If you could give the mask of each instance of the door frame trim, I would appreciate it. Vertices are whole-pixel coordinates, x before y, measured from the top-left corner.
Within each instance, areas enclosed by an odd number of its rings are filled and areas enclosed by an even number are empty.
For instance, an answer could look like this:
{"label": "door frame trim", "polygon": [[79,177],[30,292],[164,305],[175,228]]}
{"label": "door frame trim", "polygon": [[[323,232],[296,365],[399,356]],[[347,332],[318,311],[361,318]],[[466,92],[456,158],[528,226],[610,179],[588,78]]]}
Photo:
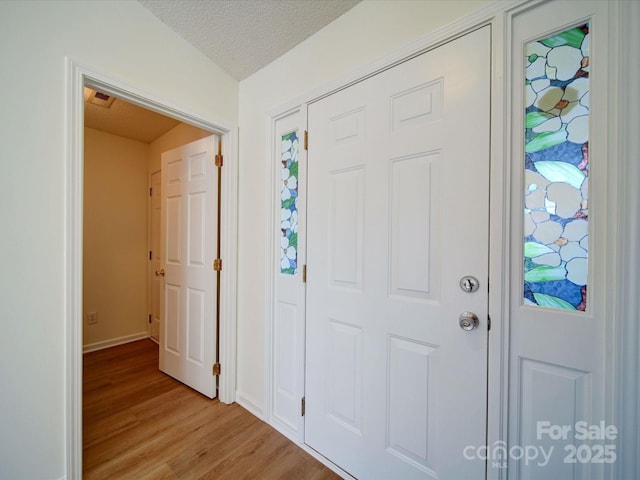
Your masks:
{"label": "door frame trim", "polygon": [[637,189],[637,180],[640,176],[640,165],[635,159],[640,148],[640,140],[637,134],[640,123],[640,94],[633,81],[640,76],[640,60],[637,55],[640,36],[635,21],[640,17],[640,5],[635,2],[620,2],[617,18],[613,19],[615,31],[620,32],[616,60],[618,68],[624,63],[629,74],[612,79],[613,103],[620,108],[616,124],[612,125],[612,144],[619,146],[619,167],[613,188],[618,204],[617,215],[610,221],[620,229],[616,245],[618,249],[616,274],[612,291],[618,291],[616,302],[619,307],[618,319],[620,323],[615,334],[614,383],[613,387],[615,420],[617,425],[628,425],[637,427],[621,429],[618,444],[618,461],[614,477],[619,479],[636,478],[640,477],[640,464],[637,453],[640,448],[640,412],[640,380],[637,375],[640,368],[640,326],[637,321],[640,308],[640,299],[638,295],[638,273],[640,269],[640,255],[636,236],[640,228],[640,196]]}
{"label": "door frame trim", "polygon": [[64,261],[65,375],[65,429],[66,469],[69,479],[82,478],[82,300],[83,278],[82,271],[83,253],[84,103],[83,88],[87,86],[98,89],[141,107],[173,118],[219,135],[223,142],[223,154],[226,158],[222,181],[222,239],[221,252],[225,262],[225,268],[221,276],[221,305],[220,360],[224,365],[224,373],[220,376],[218,398],[223,403],[235,402],[236,378],[237,239],[238,185],[238,126],[225,121],[194,111],[190,111],[174,103],[173,99],[158,97],[141,86],[132,85],[66,56],[66,73],[65,158],[65,218],[64,223],[65,245]]}
{"label": "door frame trim", "polygon": [[[152,197],[150,194],[147,198],[147,250],[151,253],[153,249],[151,232],[152,226]],[[147,310],[149,315],[153,316],[152,311],[153,307],[152,302],[152,291],[153,287],[151,279],[151,275],[154,270],[151,263],[148,263],[147,274]],[[159,169],[148,172],[147,186],[150,192],[152,187],[153,175],[161,173],[161,168]],[[155,341],[157,340],[152,337],[152,331],[153,317],[148,324],[148,328],[149,338]]]}

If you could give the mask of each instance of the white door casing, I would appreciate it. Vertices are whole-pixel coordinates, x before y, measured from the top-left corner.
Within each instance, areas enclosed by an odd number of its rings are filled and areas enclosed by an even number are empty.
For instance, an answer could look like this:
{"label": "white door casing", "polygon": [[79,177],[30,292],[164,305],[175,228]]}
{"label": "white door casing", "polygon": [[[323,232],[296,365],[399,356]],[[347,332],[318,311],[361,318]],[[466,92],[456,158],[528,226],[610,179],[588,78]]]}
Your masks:
{"label": "white door casing", "polygon": [[155,275],[155,271],[159,271],[161,268],[160,225],[161,221],[161,171],[151,173],[150,190],[150,230],[149,234],[150,238],[149,278],[150,292],[150,336],[157,341],[159,341],[160,335],[160,299],[162,284],[162,277]]}
{"label": "white door casing", "polygon": [[213,269],[213,262],[216,256],[217,218],[217,204],[215,155],[218,137],[210,136],[162,154],[162,187],[161,252],[164,274],[161,301],[160,369],[175,378],[210,398],[216,397],[215,376],[211,373],[216,356],[216,273]]}
{"label": "white door casing", "polygon": [[[486,433],[488,226],[489,150],[490,32],[488,26],[309,105],[307,293],[305,443],[357,478],[484,478],[485,462],[463,458],[465,445],[483,446]],[[473,311],[480,319],[479,327],[469,332],[460,329],[458,318],[463,311]],[[458,283],[465,274],[480,279],[480,291],[465,293]]]}
{"label": "white door casing", "polygon": [[227,162],[222,175],[222,256],[228,259],[221,277],[221,339],[220,358],[225,367],[219,381],[219,401],[229,404],[235,402],[236,342],[236,326],[237,270],[235,266],[237,257],[237,202],[238,180],[237,157],[237,125],[197,112],[185,110],[183,105],[176,105],[172,98],[163,98],[155,96],[141,87],[136,86],[67,57],[66,62],[67,102],[66,141],[68,149],[65,178],[67,186],[65,229],[66,238],[65,255],[67,259],[65,286],[65,348],[66,362],[65,435],[67,478],[80,478],[82,470],[82,270],[82,233],[83,203],[82,199],[83,171],[83,132],[84,86],[90,87],[206,130],[215,132],[223,138],[223,152]]}

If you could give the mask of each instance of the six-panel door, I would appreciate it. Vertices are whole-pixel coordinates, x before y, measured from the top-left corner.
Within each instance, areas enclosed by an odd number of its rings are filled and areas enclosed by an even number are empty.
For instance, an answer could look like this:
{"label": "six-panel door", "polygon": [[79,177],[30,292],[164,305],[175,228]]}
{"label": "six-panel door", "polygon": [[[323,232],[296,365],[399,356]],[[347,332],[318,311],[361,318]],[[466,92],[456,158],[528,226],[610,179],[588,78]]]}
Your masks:
{"label": "six-panel door", "polygon": [[[306,403],[305,443],[357,478],[439,478],[444,479],[485,478],[484,461],[464,458],[465,446],[484,446],[486,422],[488,255],[490,31],[485,27],[310,105],[308,113],[310,144],[308,155],[308,265],[305,399]],[[481,319],[477,329],[466,331],[459,326],[459,315],[468,310]],[[464,275],[473,275],[483,283],[477,292],[467,293],[458,284]]]}

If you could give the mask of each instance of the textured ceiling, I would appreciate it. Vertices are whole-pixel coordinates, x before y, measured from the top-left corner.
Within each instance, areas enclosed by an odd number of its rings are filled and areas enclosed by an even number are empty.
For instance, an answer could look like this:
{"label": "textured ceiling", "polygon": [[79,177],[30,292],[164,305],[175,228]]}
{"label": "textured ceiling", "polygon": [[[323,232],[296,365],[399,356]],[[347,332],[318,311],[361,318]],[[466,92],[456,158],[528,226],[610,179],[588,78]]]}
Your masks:
{"label": "textured ceiling", "polygon": [[172,29],[235,78],[241,80],[261,69],[355,6],[361,0],[137,0]]}
{"label": "textured ceiling", "polygon": [[[137,0],[169,27],[235,78],[241,80],[262,68],[294,47],[355,6],[361,0]],[[85,126],[146,143],[151,142],[181,122],[144,109],[117,98],[109,109],[85,102]]]}

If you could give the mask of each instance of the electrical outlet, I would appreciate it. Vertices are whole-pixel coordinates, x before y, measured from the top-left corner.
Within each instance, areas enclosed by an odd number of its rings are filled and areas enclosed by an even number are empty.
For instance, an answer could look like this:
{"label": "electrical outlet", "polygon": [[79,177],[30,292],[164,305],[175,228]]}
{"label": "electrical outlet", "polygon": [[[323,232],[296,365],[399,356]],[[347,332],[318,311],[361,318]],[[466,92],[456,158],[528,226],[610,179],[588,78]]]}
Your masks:
{"label": "electrical outlet", "polygon": [[98,320],[97,316],[97,312],[88,312],[87,315],[87,323],[88,325],[92,325],[97,324]]}

